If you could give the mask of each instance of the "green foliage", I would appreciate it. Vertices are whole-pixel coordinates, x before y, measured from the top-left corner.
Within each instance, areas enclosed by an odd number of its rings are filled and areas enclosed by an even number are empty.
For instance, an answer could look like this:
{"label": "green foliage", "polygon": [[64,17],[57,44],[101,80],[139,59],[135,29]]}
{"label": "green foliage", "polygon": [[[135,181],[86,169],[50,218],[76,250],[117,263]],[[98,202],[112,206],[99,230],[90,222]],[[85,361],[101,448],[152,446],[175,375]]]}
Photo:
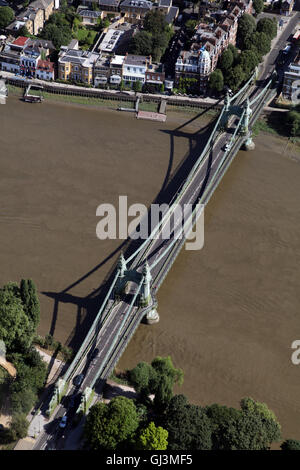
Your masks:
{"label": "green foliage", "polygon": [[4,29],[5,28],[13,21],[14,17],[14,13],[13,9],[7,6],[3,7],[0,7],[0,29]]}
{"label": "green foliage", "polygon": [[141,31],[136,34],[132,39],[130,45],[130,50],[133,54],[140,55],[150,55],[152,51],[152,34],[146,31]]}
{"label": "green foliage", "polygon": [[142,82],[138,80],[138,81],[133,82],[133,90],[136,92],[141,92],[142,90]]}
{"label": "green foliage", "polygon": [[271,45],[271,40],[269,36],[268,36],[263,32],[253,32],[245,41],[245,48],[248,49],[256,50],[262,56],[266,54],[270,51]]}
{"label": "green foliage", "polygon": [[209,78],[209,87],[210,89],[215,91],[220,92],[223,90],[224,86],[224,79],[222,71],[220,69],[216,69],[216,70],[212,72]]}
{"label": "green foliage", "polygon": [[227,50],[230,50],[232,52],[233,56],[234,62],[238,59],[239,55],[239,51],[233,44],[229,44]]}
{"label": "green foliage", "polygon": [[239,19],[238,26],[238,30],[237,35],[240,46],[243,47],[244,43],[247,38],[251,36],[251,35],[256,29],[256,24],[255,20],[252,15],[246,14],[246,13]]}
{"label": "green foliage", "polygon": [[144,30],[134,35],[131,41],[129,48],[132,54],[143,55],[152,55],[153,61],[159,62],[166,49],[169,41],[173,34],[173,30],[168,26],[165,20],[165,16],[158,10],[154,9],[147,13],[144,20]]}
{"label": "green foliage", "polygon": [[40,317],[40,305],[35,284],[31,279],[26,280],[22,279],[20,286],[20,293],[25,313],[27,315],[31,328],[34,333],[39,323]]}
{"label": "green foliage", "polygon": [[132,400],[124,397],[115,397],[107,405],[103,403],[97,403],[93,406],[91,408],[87,418],[84,430],[84,437],[91,450],[102,450],[100,449],[111,450],[115,449],[123,442],[132,438],[139,425],[139,421],[135,405]]}
{"label": "green foliage", "polygon": [[263,0],[253,0],[253,6],[255,10],[256,15],[260,14],[263,10],[264,4]]}
{"label": "green foliage", "polygon": [[248,77],[258,64],[259,62],[259,55],[253,50],[245,50],[243,51],[242,51],[239,57],[239,62],[244,72],[246,77]]}
{"label": "green foliage", "polygon": [[137,436],[136,445],[137,450],[166,450],[168,445],[168,432],[160,426],[156,427],[154,422],[150,422],[150,424],[146,428],[141,430]]}
{"label": "green foliage", "polygon": [[139,362],[136,367],[128,372],[128,379],[131,385],[135,388],[136,392],[145,396],[149,395],[153,389],[153,381],[155,380],[156,374],[152,366],[145,362]]}
{"label": "green foliage", "polygon": [[197,26],[197,21],[195,20],[190,19],[186,21],[185,26],[187,32],[190,38],[194,35],[196,26]]}
{"label": "green foliage", "polygon": [[32,332],[30,328],[29,321],[24,311],[19,289],[16,283],[9,283],[0,290],[0,339],[4,341],[7,351],[25,349],[29,347],[31,338],[30,336]]}
{"label": "green foliage", "polygon": [[300,113],[296,111],[293,110],[286,113],[285,118],[286,125],[290,135],[294,137],[299,136],[300,134]]}
{"label": "green foliage", "polygon": [[44,39],[51,40],[56,48],[56,49],[60,49],[61,45],[67,45],[71,41],[72,37],[72,26],[75,15],[74,11],[69,8],[65,8],[64,13],[60,12],[62,11],[51,14],[42,31],[39,36]]}
{"label": "green foliage", "polygon": [[241,65],[237,65],[232,69],[231,69],[226,77],[226,82],[230,88],[234,91],[237,90],[240,85],[244,80],[246,78],[243,69]]}
{"label": "green foliage", "polygon": [[276,20],[269,18],[263,18],[258,21],[256,30],[259,32],[263,32],[272,39],[277,36],[277,24]]}
{"label": "green foliage", "polygon": [[190,449],[195,450],[210,450],[212,445],[211,436],[211,426],[204,409],[198,406],[188,404],[187,398],[183,395],[177,395],[171,399],[163,417],[162,424],[165,429],[169,432],[168,441],[169,442],[168,449],[173,451],[178,450],[186,450]]}
{"label": "green foliage", "polygon": [[265,404],[257,402],[250,398],[246,398],[241,401],[241,410],[215,404],[207,407],[206,412],[212,427],[212,435],[213,449],[224,450],[267,450],[272,442],[279,440],[281,435],[280,430],[280,426],[274,414]]}
{"label": "green foliage", "polygon": [[13,441],[26,437],[29,424],[24,414],[14,414],[12,418],[12,422],[11,422],[9,431],[10,431],[11,440]]}
{"label": "green foliage", "polygon": [[168,404],[173,395],[173,388],[175,384],[182,385],[183,381],[183,371],[180,369],[176,369],[173,364],[170,355],[164,358],[158,356],[152,361],[151,365],[155,372],[154,378],[152,383],[153,389],[153,393],[155,394],[154,403],[155,407],[159,410],[163,410]]}
{"label": "green foliage", "polygon": [[179,93],[188,94],[198,94],[199,92],[199,84],[197,79],[193,78],[188,78],[180,77],[179,81],[178,88]]}
{"label": "green foliage", "polygon": [[220,67],[223,72],[227,72],[232,66],[234,61],[234,58],[232,50],[229,48],[227,48],[223,53],[220,59]]}
{"label": "green foliage", "polygon": [[289,440],[285,440],[280,446],[283,451],[300,450],[300,442],[299,440],[287,439]]}
{"label": "green foliage", "polygon": [[28,30],[24,24],[18,31],[18,34],[21,36],[25,37],[29,37],[31,36]]}
{"label": "green foliage", "polygon": [[145,16],[143,25],[145,30],[153,34],[153,35],[157,35],[161,34],[161,32],[165,31],[167,24],[165,20],[165,15],[158,10],[154,9],[150,11],[145,15]]}

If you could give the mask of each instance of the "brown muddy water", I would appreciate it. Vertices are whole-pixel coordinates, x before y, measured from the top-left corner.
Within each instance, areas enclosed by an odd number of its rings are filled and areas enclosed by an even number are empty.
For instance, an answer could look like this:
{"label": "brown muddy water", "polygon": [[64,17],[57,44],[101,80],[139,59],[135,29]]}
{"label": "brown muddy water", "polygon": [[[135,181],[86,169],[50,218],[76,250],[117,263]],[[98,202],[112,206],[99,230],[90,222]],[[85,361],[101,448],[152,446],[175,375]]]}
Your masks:
{"label": "brown muddy water", "polygon": [[[175,391],[184,394],[193,402],[203,405],[215,402],[237,407],[242,396],[250,396],[266,403],[273,409],[282,425],[283,437],[300,439],[300,368],[291,363],[291,342],[300,338],[300,247],[299,243],[300,155],[294,150],[284,152],[285,142],[275,137],[260,135],[256,140],[256,151],[240,152],[209,203],[205,215],[205,243],[202,251],[182,251],[160,290],[158,297],[160,322],[153,326],[141,325],[117,366],[124,370],[143,360],[150,362],[155,355],[171,355],[175,365],[182,368],[185,374],[184,385]],[[40,334],[54,333],[55,339],[66,342],[74,332],[82,330],[88,315],[94,318],[98,305],[89,301],[116,260],[119,240],[101,241],[96,238],[96,207],[103,202],[117,204],[119,195],[128,195],[128,204],[139,202],[149,205],[162,187],[170,162],[174,142],[173,170],[197,143],[197,132],[206,121],[197,119],[184,126],[195,115],[169,112],[166,124],[137,120],[131,115],[115,111],[51,103],[36,105],[21,102],[15,97],[9,97],[7,104],[0,106],[1,199],[0,264],[0,284],[29,277],[35,280],[40,293],[41,311]]]}

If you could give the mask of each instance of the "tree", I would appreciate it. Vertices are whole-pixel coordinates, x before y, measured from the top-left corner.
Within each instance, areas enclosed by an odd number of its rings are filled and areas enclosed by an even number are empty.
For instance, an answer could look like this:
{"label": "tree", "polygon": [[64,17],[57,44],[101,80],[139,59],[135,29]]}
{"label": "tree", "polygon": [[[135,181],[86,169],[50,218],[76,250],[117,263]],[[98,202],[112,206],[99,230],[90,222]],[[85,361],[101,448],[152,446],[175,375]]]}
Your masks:
{"label": "tree", "polygon": [[30,37],[30,34],[28,30],[24,24],[18,31],[18,34],[21,36],[26,37]]}
{"label": "tree", "polygon": [[234,57],[231,49],[227,48],[223,53],[221,56],[220,61],[220,67],[222,71],[223,72],[227,72],[232,66],[234,61]]}
{"label": "tree", "polygon": [[121,396],[112,399],[108,404],[98,403],[92,406],[88,415],[84,429],[84,436],[89,446],[93,450],[101,450],[99,449],[111,450],[115,449],[126,440],[131,438],[137,429],[139,422],[136,408],[132,400]]}
{"label": "tree", "polygon": [[299,113],[296,111],[288,111],[290,112],[286,113],[286,121],[287,127],[289,131],[289,134],[294,137],[300,135],[300,113]]}
{"label": "tree", "polygon": [[167,24],[165,20],[165,15],[158,10],[156,9],[152,9],[154,10],[149,11],[145,16],[143,25],[145,30],[151,33],[156,35],[162,33],[166,28]]}
{"label": "tree", "polygon": [[211,73],[209,80],[209,87],[210,89],[215,91],[220,92],[223,90],[224,86],[224,79],[222,71],[219,69],[217,69]]}
{"label": "tree", "polygon": [[128,372],[128,377],[130,382],[133,386],[136,392],[146,397],[152,392],[153,388],[153,382],[156,378],[156,373],[152,366],[145,362],[139,362],[135,368]]}
{"label": "tree", "polygon": [[13,9],[7,6],[3,6],[5,7],[0,7],[0,29],[4,29],[5,28],[13,21],[14,17],[14,13]]}
{"label": "tree", "polygon": [[269,36],[268,36],[263,32],[253,32],[249,37],[245,39],[245,48],[251,50],[249,49],[255,50],[262,56],[266,54],[270,51],[271,45],[271,40]]}
{"label": "tree", "polygon": [[39,323],[40,317],[40,305],[35,284],[31,279],[26,280],[22,279],[20,285],[20,293],[23,304],[23,307],[34,333]]}
{"label": "tree", "polygon": [[56,48],[56,49],[60,49],[61,45],[66,45],[71,41],[72,37],[72,33],[70,28],[68,27],[62,27],[62,26],[51,23],[47,24],[46,24],[40,35],[43,39],[51,40]]}
{"label": "tree", "polygon": [[267,450],[271,443],[280,439],[280,426],[274,414],[265,404],[257,402],[250,398],[246,398],[241,401],[241,410],[215,404],[207,407],[206,412],[211,424],[212,430],[212,435],[213,449],[226,450]]}
{"label": "tree", "polygon": [[150,422],[150,424],[146,428],[141,430],[137,436],[136,445],[137,450],[166,450],[168,445],[168,432],[160,426],[156,427],[154,422]]}
{"label": "tree", "polygon": [[26,437],[29,424],[27,420],[25,415],[21,414],[17,414],[13,415],[10,427],[11,440],[13,441]]}
{"label": "tree", "polygon": [[277,36],[277,25],[276,20],[274,20],[270,18],[263,18],[258,21],[256,30],[259,32],[263,32],[272,39]]}
{"label": "tree", "polygon": [[231,69],[226,77],[226,82],[229,87],[234,91],[238,89],[239,85],[243,82],[245,78],[245,74],[241,65],[237,65],[232,69]]}
{"label": "tree", "polygon": [[150,55],[152,52],[152,36],[149,32],[145,31],[142,31],[138,33],[132,38],[130,45],[130,52],[137,55]]}
{"label": "tree", "polygon": [[260,14],[263,10],[264,4],[263,0],[253,0],[253,6],[255,10],[256,15]]}
{"label": "tree", "polygon": [[239,58],[239,62],[244,72],[246,77],[248,77],[258,64],[259,62],[259,57],[257,53],[253,50],[246,50],[242,51]]}
{"label": "tree", "polygon": [[212,445],[211,436],[211,427],[210,422],[203,408],[194,405],[190,405],[184,395],[175,395],[170,401],[163,417],[162,422],[163,427],[168,431],[168,443],[169,441],[168,449],[172,450],[186,450],[190,449],[197,450],[210,450]]}
{"label": "tree", "polygon": [[240,46],[243,48],[245,41],[256,29],[256,24],[255,20],[252,15],[246,13],[239,19],[238,26],[238,30],[237,35]]}
{"label": "tree", "polygon": [[239,55],[239,51],[233,44],[229,44],[227,49],[231,51],[233,55],[234,62],[238,59]]}
{"label": "tree", "polygon": [[195,20],[190,19],[186,21],[185,26],[187,32],[190,38],[191,37],[194,35],[196,26],[197,26],[197,21]]}
{"label": "tree", "polygon": [[285,440],[280,446],[283,451],[300,450],[300,442],[299,440],[287,439],[289,440]]}
{"label": "tree", "polygon": [[136,92],[141,92],[142,90],[142,82],[138,80],[134,82],[133,83],[133,90]]}
{"label": "tree", "polygon": [[8,351],[14,350],[14,348],[29,347],[30,341],[29,336],[28,338],[29,323],[28,319],[23,309],[23,307],[18,286],[14,283],[9,283],[0,290],[0,339],[3,340]]}
{"label": "tree", "polygon": [[173,394],[173,388],[175,384],[181,385],[183,382],[183,371],[180,369],[176,369],[173,364],[170,355],[164,358],[158,356],[152,361],[151,365],[156,373],[152,384],[154,395],[155,393],[154,403],[155,407],[159,410],[163,410],[167,405],[171,398]]}

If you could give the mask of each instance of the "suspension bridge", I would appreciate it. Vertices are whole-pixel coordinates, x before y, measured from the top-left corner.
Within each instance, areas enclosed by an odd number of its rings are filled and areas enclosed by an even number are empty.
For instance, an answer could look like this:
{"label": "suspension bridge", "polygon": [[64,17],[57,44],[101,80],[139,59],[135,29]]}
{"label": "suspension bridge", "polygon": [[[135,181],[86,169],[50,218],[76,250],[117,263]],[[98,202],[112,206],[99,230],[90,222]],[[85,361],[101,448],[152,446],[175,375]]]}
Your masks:
{"label": "suspension bridge", "polygon": [[[237,94],[231,97],[227,94],[224,100],[224,105],[217,119],[206,145],[194,164],[187,178],[181,182],[171,201],[162,213],[161,218],[146,239],[140,242],[136,249],[128,256],[121,254],[105,297],[89,331],[66,372],[57,382],[47,410],[48,416],[52,414],[58,419],[65,411],[60,402],[64,396],[77,395],[76,411],[77,417],[88,412],[96,386],[99,393],[142,320],[153,323],[159,320],[156,294],[182,248],[186,242],[186,238],[202,213],[200,209],[206,206],[241,146],[251,150],[254,146],[251,135],[251,129],[264,107],[272,100],[276,93],[274,86],[274,76],[270,76],[258,85],[255,73]],[[188,218],[183,220],[176,212],[176,208],[189,204],[192,208]],[[44,448],[48,438],[44,433],[37,441],[35,448]],[[83,378],[79,388],[74,387],[73,378],[81,373]],[[170,230],[169,238],[163,237],[166,225]]]}

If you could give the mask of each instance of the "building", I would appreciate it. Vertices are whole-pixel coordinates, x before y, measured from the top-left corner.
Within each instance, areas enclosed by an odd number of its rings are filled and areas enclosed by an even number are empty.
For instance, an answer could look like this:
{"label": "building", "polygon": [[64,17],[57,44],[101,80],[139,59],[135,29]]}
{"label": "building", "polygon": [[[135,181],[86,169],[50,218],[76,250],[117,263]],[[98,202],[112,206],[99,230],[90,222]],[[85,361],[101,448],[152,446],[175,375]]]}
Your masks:
{"label": "building", "polygon": [[152,9],[153,5],[152,1],[144,0],[123,0],[120,6],[120,11],[124,16],[126,21],[130,23],[137,23],[144,19],[145,15]]}
{"label": "building", "polygon": [[299,99],[297,92],[298,89],[300,95],[300,53],[296,58],[289,66],[287,70],[284,74],[284,78],[283,85],[282,94],[284,98],[292,101],[294,98]]}
{"label": "building", "polygon": [[244,13],[239,6],[233,5],[231,10],[227,11],[215,12],[213,17],[217,18],[217,23],[199,23],[192,40],[193,40],[189,51],[181,51],[175,66],[175,86],[179,86],[180,78],[192,78],[197,79],[199,86],[199,91],[205,93],[207,88],[208,80],[211,72],[215,70],[219,57],[228,46],[230,44],[236,45],[236,40],[239,17]]}
{"label": "building", "polygon": [[148,83],[156,85],[161,85],[164,83],[165,79],[164,66],[160,63],[161,64],[148,63],[145,75],[145,82]]}
{"label": "building", "polygon": [[158,5],[156,8],[162,13],[165,15],[165,19],[167,23],[168,24],[172,24],[178,16],[179,12],[179,8],[177,7],[172,6],[172,0],[159,0]]}
{"label": "building", "polygon": [[90,8],[95,4],[99,7],[100,11],[111,13],[114,12],[114,13],[119,12],[119,8],[120,0],[81,0],[81,4],[84,6],[88,6]]}
{"label": "building", "polygon": [[16,74],[20,74],[20,60],[21,54],[26,44],[30,39],[26,37],[19,37],[12,43],[6,44],[4,48],[0,54],[0,62],[1,70],[11,72]]}
{"label": "building", "polygon": [[124,59],[122,71],[123,81],[131,83],[138,81],[144,84],[145,80],[145,75],[149,62],[151,65],[151,57],[149,57],[138,55],[127,54]]}
{"label": "building", "polygon": [[280,14],[285,15],[283,16],[288,16],[291,14],[294,7],[295,0],[284,0],[281,5]]}
{"label": "building", "polygon": [[55,78],[55,74],[54,63],[47,60],[43,60],[39,59],[37,63],[36,74],[36,78],[43,80],[54,80]]}
{"label": "building", "polygon": [[102,20],[103,16],[103,12],[86,9],[82,9],[78,11],[78,13],[82,18],[82,23],[85,27],[86,25],[89,26],[96,25],[98,22],[100,17]]}
{"label": "building", "polygon": [[58,63],[58,78],[65,81],[69,80],[76,81],[91,85],[94,81],[94,73],[93,75],[94,64],[97,60],[100,55],[89,51],[77,50],[74,49],[66,50],[62,47],[59,54]]}
{"label": "building", "polygon": [[36,0],[30,4],[26,9],[16,16],[15,20],[11,24],[7,26],[6,30],[12,34],[18,34],[19,29],[25,26],[30,34],[36,35],[43,29],[45,21],[47,21],[54,8],[54,0]]}
{"label": "building", "polygon": [[99,46],[99,50],[102,52],[106,52],[110,53],[114,51],[116,48],[119,41],[124,33],[124,31],[112,28],[110,28],[105,35]]}

